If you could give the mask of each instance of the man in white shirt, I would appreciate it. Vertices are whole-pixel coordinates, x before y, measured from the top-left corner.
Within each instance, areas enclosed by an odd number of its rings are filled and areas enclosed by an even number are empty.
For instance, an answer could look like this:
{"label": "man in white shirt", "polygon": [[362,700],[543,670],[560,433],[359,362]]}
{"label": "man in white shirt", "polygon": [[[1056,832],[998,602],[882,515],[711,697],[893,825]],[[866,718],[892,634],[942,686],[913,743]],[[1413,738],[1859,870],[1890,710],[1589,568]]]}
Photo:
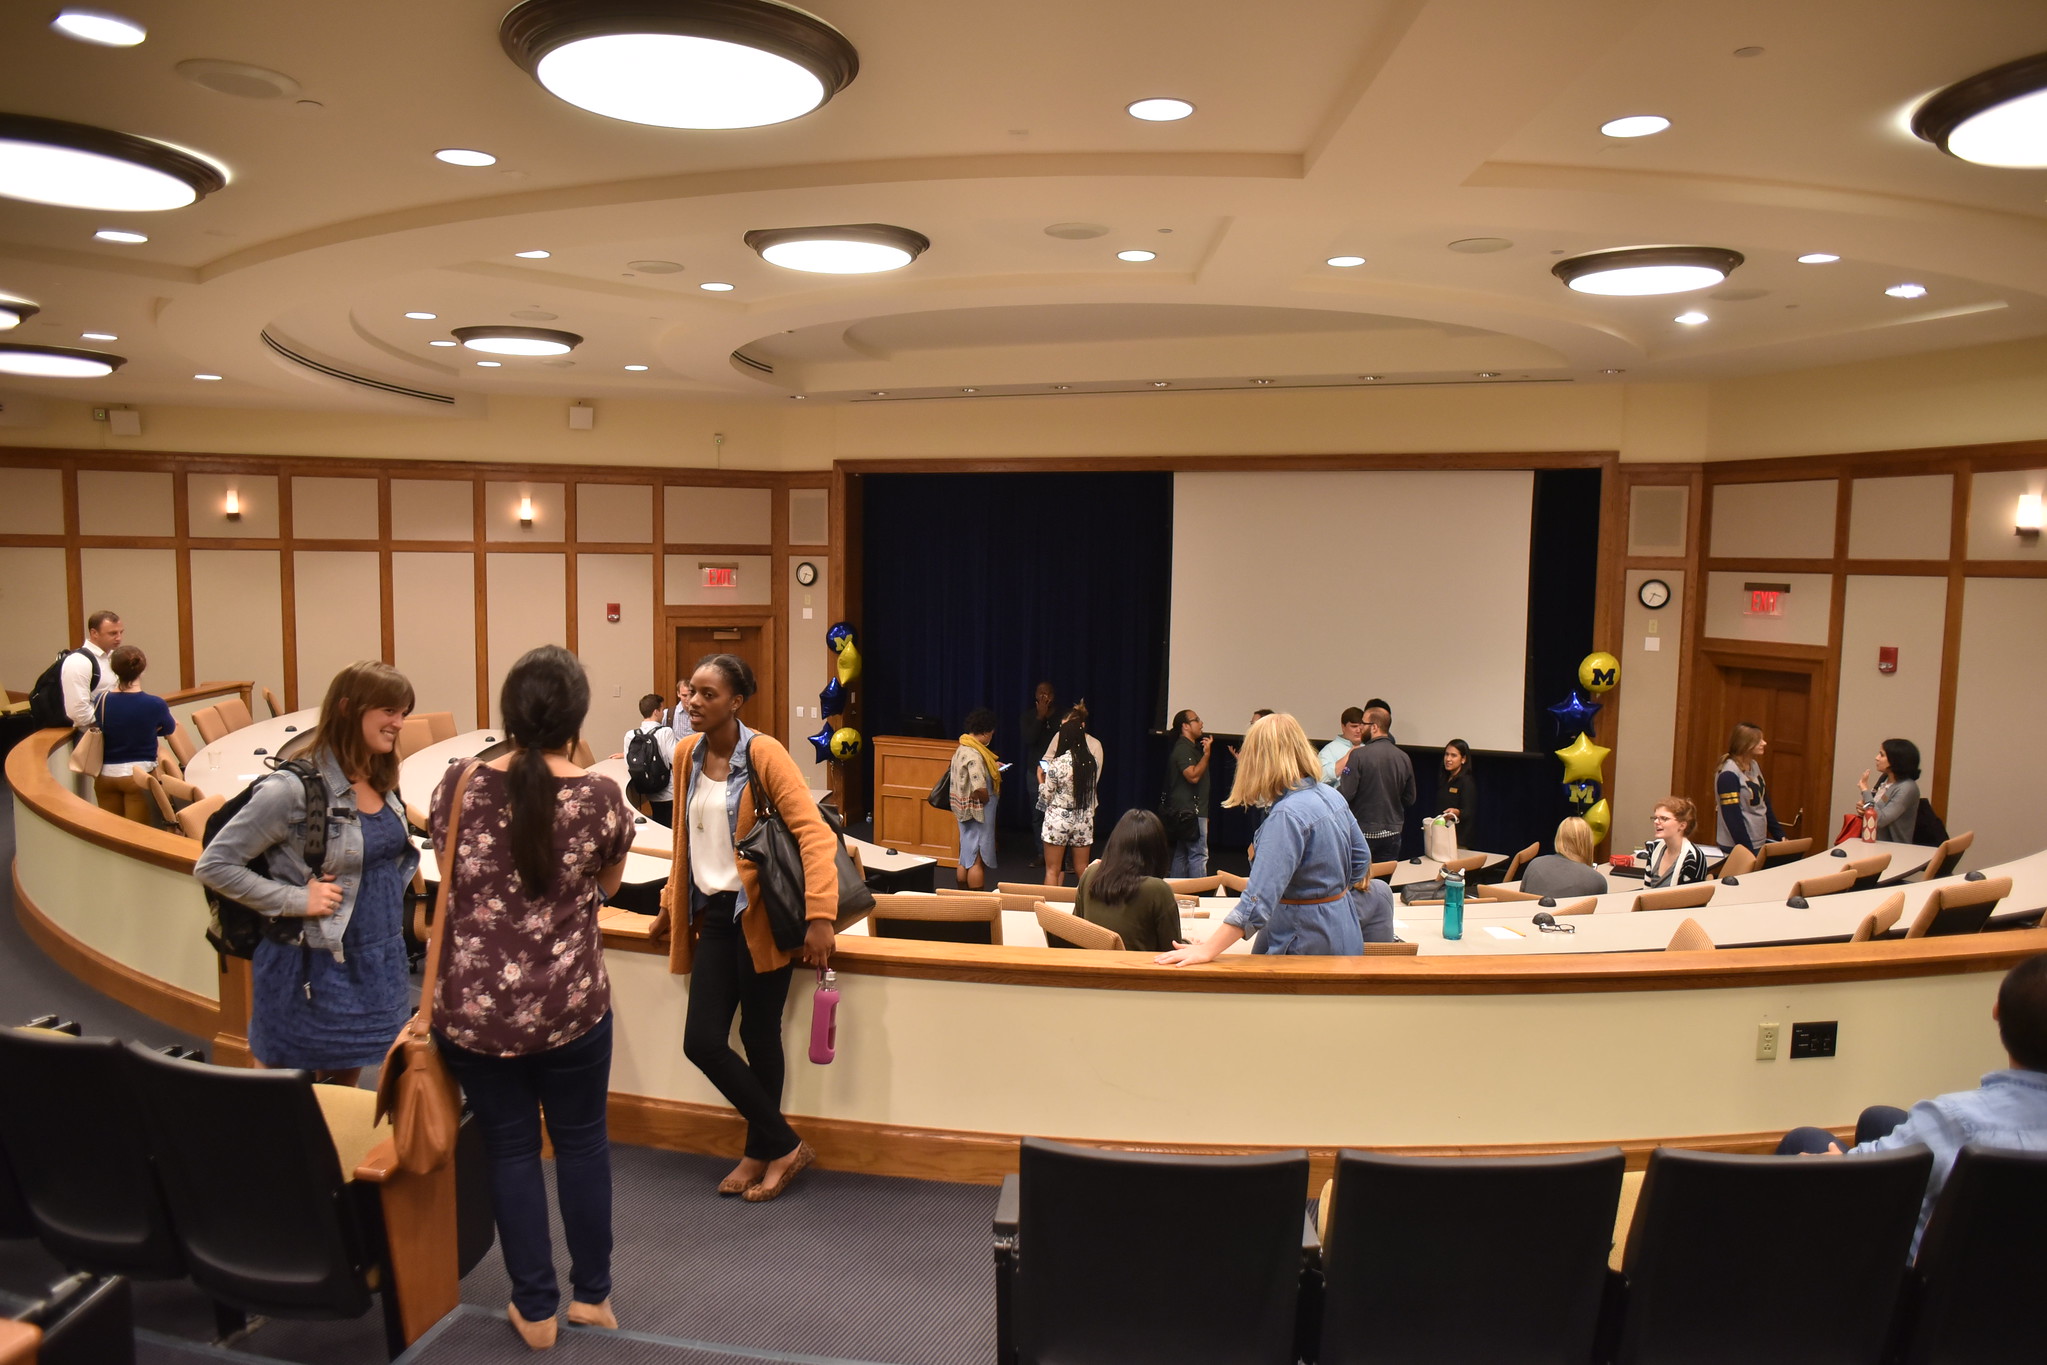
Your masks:
{"label": "man in white shirt", "polygon": [[673,827],[674,787],[673,765],[677,741],[675,731],[663,722],[663,697],[650,693],[641,699],[639,708],[643,718],[639,726],[626,733],[622,753],[614,756],[627,759],[629,768],[634,738],[643,733],[650,733],[660,761],[667,769],[666,783],[657,791],[650,791],[637,782],[629,782],[629,792],[647,801],[651,820]]}
{"label": "man in white shirt", "polygon": [[80,650],[67,655],[59,672],[66,713],[76,727],[83,728],[93,723],[94,708],[99,697],[111,689],[115,681],[109,662],[110,653],[123,642],[124,626],[118,615],[110,610],[98,610],[88,618],[88,631]]}
{"label": "man in white shirt", "polygon": [[1340,764],[1354,748],[1363,742],[1365,737],[1364,710],[1358,707],[1345,708],[1341,718],[1341,733],[1322,748],[1319,755],[1323,783],[1336,785],[1342,770]]}

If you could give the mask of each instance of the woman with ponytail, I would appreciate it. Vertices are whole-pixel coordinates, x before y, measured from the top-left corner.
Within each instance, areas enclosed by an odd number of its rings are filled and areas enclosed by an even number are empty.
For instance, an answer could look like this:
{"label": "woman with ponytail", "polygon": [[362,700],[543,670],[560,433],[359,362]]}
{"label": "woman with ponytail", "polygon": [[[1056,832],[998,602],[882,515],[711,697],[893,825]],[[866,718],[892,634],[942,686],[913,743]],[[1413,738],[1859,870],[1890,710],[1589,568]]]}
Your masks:
{"label": "woman with ponytail", "polygon": [[450,768],[434,795],[430,820],[436,849],[443,847],[464,770],[469,771],[452,859],[440,869],[450,889],[433,1016],[435,1042],[477,1117],[488,1154],[499,1241],[513,1293],[508,1318],[529,1347],[542,1350],[555,1344],[559,1290],[552,1255],[539,1140],[543,1115],[554,1150],[557,1193],[571,1265],[570,1323],[616,1328],[610,1303],[611,1191],[606,1110],[612,1043],[610,996],[597,915],[621,880],[634,822],[619,785],[569,762],[590,702],[583,665],[564,648],[543,645],[517,660],[504,680],[498,712],[512,751],[491,762]]}
{"label": "woman with ponytail", "polygon": [[1045,814],[1042,838],[1046,885],[1063,885],[1065,850],[1072,847],[1076,881],[1090,861],[1097,796],[1103,754],[1100,742],[1087,733],[1088,710],[1082,701],[1067,713],[1041,767]]}

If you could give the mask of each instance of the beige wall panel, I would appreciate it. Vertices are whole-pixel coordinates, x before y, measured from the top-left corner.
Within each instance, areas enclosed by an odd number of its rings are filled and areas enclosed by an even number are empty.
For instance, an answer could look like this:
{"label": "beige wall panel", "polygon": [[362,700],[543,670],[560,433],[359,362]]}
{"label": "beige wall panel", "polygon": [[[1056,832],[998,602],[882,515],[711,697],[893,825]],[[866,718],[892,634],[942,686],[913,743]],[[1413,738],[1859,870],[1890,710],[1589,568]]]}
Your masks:
{"label": "beige wall panel", "polygon": [[[585,732],[599,757],[617,751],[624,733],[638,723],[637,699],[651,690],[662,695],[665,705],[673,705],[673,683],[657,680],[652,619],[651,554],[581,554],[577,560],[578,653],[591,679],[592,700]],[[606,620],[606,606],[619,603],[621,619],[615,624]],[[579,518],[583,497],[579,488]]]}
{"label": "beige wall panel", "polygon": [[504,677],[514,662],[527,651],[542,644],[566,644],[565,556],[557,554],[492,554],[487,556],[487,640],[489,675],[490,723],[503,724],[496,705]]}
{"label": "beige wall panel", "polygon": [[[1836,726],[1832,812],[1835,818],[1854,807],[1859,775],[1870,767],[1880,741],[1892,737],[1910,739],[1921,749],[1924,781],[1930,782],[1937,722],[1947,586],[1946,577],[1854,575],[1847,579]],[[1877,671],[1877,653],[1881,645],[1899,648],[1898,672],[1887,676]]]}
{"label": "beige wall panel", "polygon": [[392,540],[448,540],[469,541],[474,538],[473,483],[468,481],[400,479],[390,480],[392,512]]}
{"label": "beige wall panel", "polygon": [[1850,559],[1948,559],[1950,551],[1953,475],[1932,475],[1858,479],[1853,481],[1848,552]]}
{"label": "beige wall panel", "polygon": [[[178,689],[180,641],[177,589],[176,551],[165,549],[83,549],[80,556],[85,613],[107,608],[120,614],[125,627],[124,641],[141,647],[152,662],[148,676],[150,689],[159,693]],[[73,627],[83,636],[82,620]]]}
{"label": "beige wall panel", "polygon": [[379,539],[377,480],[363,478],[296,477],[291,480],[294,536],[301,539]]}
{"label": "beige wall panel", "polygon": [[[25,693],[61,649],[77,645],[83,639],[84,622],[68,622],[65,552],[62,548],[0,548],[0,619],[7,627],[0,631],[0,686]],[[173,657],[171,675],[177,674]]]}
{"label": "beige wall panel", "polygon": [[823,489],[796,488],[789,491],[788,540],[790,544],[804,546],[821,546],[829,544],[829,490]]}
{"label": "beige wall panel", "polygon": [[402,552],[392,555],[394,627],[394,665],[413,682],[417,711],[452,710],[459,730],[477,728],[474,585],[474,556],[468,553]]}
{"label": "beige wall panel", "polygon": [[[566,537],[565,514],[565,485],[558,483],[528,482],[488,482],[485,486],[484,510],[486,539],[498,542],[562,542]],[[532,527],[522,526],[519,514],[523,498],[530,498],[534,515]]]}
{"label": "beige wall panel", "polygon": [[63,535],[62,471],[54,469],[14,468],[0,467],[0,534]]}
{"label": "beige wall panel", "polygon": [[[271,475],[227,474],[192,472],[186,477],[189,533],[192,537],[269,539],[279,536],[277,478]],[[226,496],[230,488],[237,493],[240,519],[229,521],[225,513]]]}
{"label": "beige wall panel", "polygon": [[80,530],[86,536],[170,536],[175,534],[174,487],[172,474],[142,471],[81,470],[78,475]]}
{"label": "beige wall panel", "polygon": [[[1617,749],[1612,793],[1612,848],[1623,850],[1640,846],[1649,835],[1648,820],[1652,802],[1672,791],[1672,767],[1686,577],[1681,571],[1631,570],[1627,572],[1620,657],[1625,685],[1620,689],[1619,714],[1621,740]],[[1670,587],[1670,601],[1657,611],[1643,607],[1637,594],[1642,582],[1658,578]]]}
{"label": "beige wall panel", "polygon": [[1712,491],[1711,556],[1727,558],[1829,558],[1833,556],[1837,479],[1786,482],[1718,485]]}
{"label": "beige wall panel", "polygon": [[[281,583],[278,551],[194,551],[190,552],[195,680],[251,680],[255,684],[251,694],[259,708],[264,686],[282,694],[283,683]],[[159,685],[166,676],[162,658],[153,656],[151,674]]]}
{"label": "beige wall panel", "polygon": [[1683,485],[1636,485],[1630,491],[1627,553],[1632,556],[1655,557],[1680,557],[1686,554],[1687,525],[1690,488]]}
{"label": "beige wall panel", "polygon": [[[664,579],[665,597],[667,605],[708,606],[747,605],[768,605],[772,599],[773,557],[765,555],[667,555],[665,559]],[[728,564],[737,566],[737,587],[732,589],[703,587],[701,567],[704,563]]]}
{"label": "beige wall panel", "polygon": [[[1709,575],[1704,634],[1712,638],[1823,645],[1828,643],[1831,611],[1831,575],[1740,572],[1714,572]],[[1747,615],[1749,596],[1745,584],[1756,580],[1790,585],[1791,590],[1780,598],[1782,614],[1777,617]]]}
{"label": "beige wall panel", "polygon": [[2047,824],[2043,824],[2037,794],[2038,774],[2047,768],[2047,709],[2039,704],[2047,671],[2047,579],[1970,579],[1965,586],[1948,807],[1942,814],[1951,834],[1973,829],[1978,837],[1963,869],[1984,867],[2047,847]]}
{"label": "beige wall panel", "polygon": [[772,540],[772,490],[764,488],[680,487],[671,485],[664,489],[664,535],[667,544],[770,544]]}
{"label": "beige wall panel", "polygon": [[2025,493],[2047,495],[2047,469],[1976,474],[1972,477],[1968,526],[1967,555],[1972,559],[2047,561],[2047,549],[2042,549],[2047,536],[2020,536],[2015,533],[2015,515],[2019,496]]}
{"label": "beige wall panel", "polygon": [[807,589],[796,581],[795,570],[802,558],[793,556],[783,569],[787,576],[789,640],[786,693],[790,708],[784,740],[800,765],[809,772],[811,785],[824,786],[829,764],[817,760],[807,737],[817,731],[823,721],[818,712],[818,694],[835,674],[836,658],[825,644],[825,634],[831,623],[829,616],[830,564],[822,555],[808,561],[817,567],[817,580]]}
{"label": "beige wall panel", "polygon": [[582,541],[645,544],[652,540],[652,485],[612,484],[577,484],[577,539]]}
{"label": "beige wall panel", "polygon": [[[297,707],[318,706],[328,683],[341,669],[357,661],[380,659],[382,648],[378,553],[368,551],[298,551],[294,558],[298,686]],[[447,709],[420,699],[420,710]]]}

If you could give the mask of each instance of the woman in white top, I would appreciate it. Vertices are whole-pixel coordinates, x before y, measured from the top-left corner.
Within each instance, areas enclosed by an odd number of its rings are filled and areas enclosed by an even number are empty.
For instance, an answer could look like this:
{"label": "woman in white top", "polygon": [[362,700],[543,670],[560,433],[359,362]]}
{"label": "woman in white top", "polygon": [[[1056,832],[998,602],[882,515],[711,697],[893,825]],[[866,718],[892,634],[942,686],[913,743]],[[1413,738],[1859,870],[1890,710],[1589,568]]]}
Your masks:
{"label": "woman in white top", "polygon": [[1041,789],[1044,811],[1042,840],[1046,885],[1063,885],[1065,849],[1073,848],[1075,879],[1089,864],[1103,752],[1099,741],[1086,733],[1088,711],[1082,702],[1069,711],[1045,756]]}
{"label": "woman in white top", "polygon": [[1912,741],[1901,739],[1885,739],[1875,758],[1873,770],[1865,770],[1859,780],[1859,804],[1875,806],[1877,814],[1877,839],[1908,843],[1913,841],[1920,795],[1917,786],[1920,769],[1920,753]]}

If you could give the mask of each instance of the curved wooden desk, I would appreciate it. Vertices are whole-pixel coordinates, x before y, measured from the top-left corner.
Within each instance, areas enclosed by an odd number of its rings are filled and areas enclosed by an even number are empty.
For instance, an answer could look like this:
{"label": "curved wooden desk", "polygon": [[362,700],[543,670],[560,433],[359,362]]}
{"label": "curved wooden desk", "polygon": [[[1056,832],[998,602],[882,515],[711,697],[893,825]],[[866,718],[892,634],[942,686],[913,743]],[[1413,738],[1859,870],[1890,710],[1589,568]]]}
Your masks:
{"label": "curved wooden desk", "polygon": [[[836,958],[842,994],[838,1061],[822,1068],[807,1062],[808,990],[791,991],[787,1109],[830,1167],[988,1181],[1014,1166],[1016,1136],[1029,1133],[1116,1145],[1209,1151],[1305,1146],[1324,1156],[1343,1144],[1416,1152],[1511,1152],[1619,1144],[1638,1156],[1660,1143],[1759,1151],[1796,1123],[1848,1124],[1862,1106],[1966,1088],[2004,1061],[1988,1014],[2001,972],[2047,947],[2047,930],[1930,940],[1757,948],[1694,954],[1631,952],[1339,959],[1233,957],[1198,969],[1155,968],[1144,954],[974,947],[847,935]],[[218,1037],[225,1058],[244,1032],[246,1000],[203,942],[204,902],[188,873],[197,845],[110,816],[68,789],[64,731],[44,731],[19,744],[6,765],[15,800],[17,914],[40,945],[86,982],[185,1030]],[[688,981],[668,974],[665,949],[629,932],[606,932],[617,1026],[611,1122],[619,1139],[699,1151],[737,1151],[741,1125],[681,1053]],[[1756,1024],[1838,1020],[1840,1054],[1821,1060],[1754,1061]]]}

